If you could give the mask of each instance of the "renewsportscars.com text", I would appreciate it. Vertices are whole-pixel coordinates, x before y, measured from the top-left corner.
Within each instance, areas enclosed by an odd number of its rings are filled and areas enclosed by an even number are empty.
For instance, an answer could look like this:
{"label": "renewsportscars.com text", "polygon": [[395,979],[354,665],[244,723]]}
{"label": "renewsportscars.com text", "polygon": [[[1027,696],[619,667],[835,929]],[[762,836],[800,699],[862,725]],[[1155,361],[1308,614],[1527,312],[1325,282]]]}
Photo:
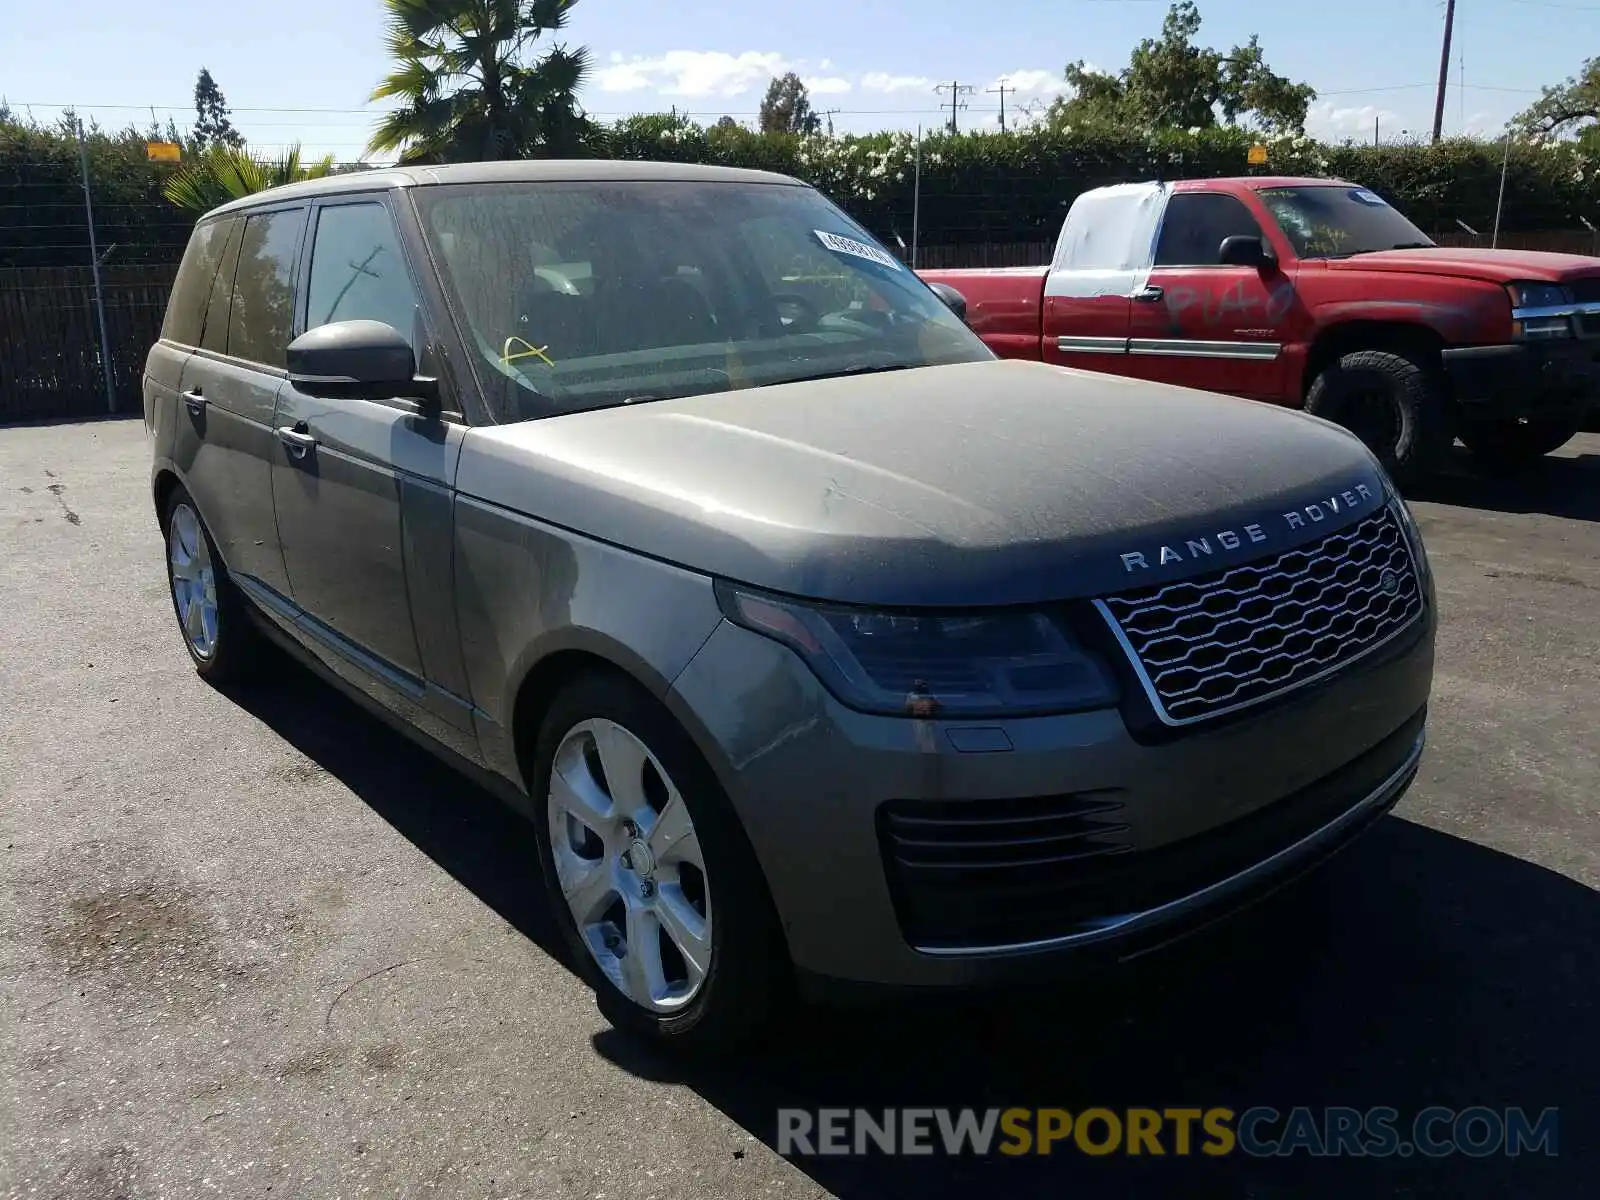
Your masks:
{"label": "renewsportscars.com text", "polygon": [[1558,1109],[1546,1108],[1533,1115],[1520,1108],[1426,1107],[1407,1117],[1394,1108],[1298,1107],[1286,1111],[1260,1105],[1239,1111],[1225,1107],[984,1109],[911,1108],[876,1110],[836,1108],[778,1110],[777,1151],[791,1157],[867,1155],[1049,1155],[1054,1153],[1143,1156],[1368,1157],[1412,1157],[1556,1155],[1558,1151]]}

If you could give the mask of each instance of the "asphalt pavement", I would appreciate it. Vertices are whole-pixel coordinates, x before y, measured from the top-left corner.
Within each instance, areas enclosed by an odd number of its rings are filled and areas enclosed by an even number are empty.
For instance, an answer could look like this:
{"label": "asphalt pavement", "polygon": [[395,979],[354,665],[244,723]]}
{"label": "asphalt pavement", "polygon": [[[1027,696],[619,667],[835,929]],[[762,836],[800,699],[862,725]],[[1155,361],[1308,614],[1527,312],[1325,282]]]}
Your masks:
{"label": "asphalt pavement", "polygon": [[[803,1014],[771,1047],[739,1064],[686,1069],[615,1036],[558,956],[537,888],[531,835],[515,816],[297,668],[266,686],[226,695],[196,678],[178,641],[148,489],[148,448],[138,420],[0,429],[0,1196],[98,1200],[221,1196],[570,1198],[1088,1196],[1595,1196],[1600,1084],[1600,435],[1585,435],[1526,481],[1495,484],[1456,474],[1432,485],[1414,502],[1438,579],[1442,623],[1430,745],[1417,783],[1392,816],[1321,871],[1248,914],[1098,984],[956,1008]],[[1175,1106],[1560,1107],[1558,1154],[1422,1159],[1093,1158],[1071,1151],[1014,1161],[931,1158],[783,1159],[775,1151],[779,1107]]]}

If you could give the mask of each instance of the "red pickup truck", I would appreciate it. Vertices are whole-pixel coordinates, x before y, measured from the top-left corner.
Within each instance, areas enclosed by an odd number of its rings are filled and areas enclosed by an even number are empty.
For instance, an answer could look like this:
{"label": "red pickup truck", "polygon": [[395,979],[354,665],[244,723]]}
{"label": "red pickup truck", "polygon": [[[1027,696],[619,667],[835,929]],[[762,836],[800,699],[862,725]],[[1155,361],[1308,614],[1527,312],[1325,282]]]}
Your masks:
{"label": "red pickup truck", "polygon": [[1426,473],[1455,436],[1486,466],[1523,466],[1559,447],[1583,428],[1600,392],[1600,258],[1552,253],[1441,248],[1377,194],[1350,182],[1308,178],[1254,177],[1126,184],[1083,192],[1068,213],[1050,267],[922,271],[997,353],[1302,407],[1357,432],[1399,482]]}

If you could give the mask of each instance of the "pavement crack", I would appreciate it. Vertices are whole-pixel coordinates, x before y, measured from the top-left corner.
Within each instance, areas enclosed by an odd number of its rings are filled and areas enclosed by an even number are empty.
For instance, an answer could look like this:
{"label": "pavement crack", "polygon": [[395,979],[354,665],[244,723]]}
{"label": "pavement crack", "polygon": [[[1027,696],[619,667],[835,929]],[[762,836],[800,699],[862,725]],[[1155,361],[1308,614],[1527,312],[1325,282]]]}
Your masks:
{"label": "pavement crack", "polygon": [[388,965],[358,978],[345,986],[331,999],[325,1014],[324,1026],[325,1030],[331,1031],[331,1019],[333,1012],[339,1001],[360,984],[419,961],[415,959],[408,959]]}

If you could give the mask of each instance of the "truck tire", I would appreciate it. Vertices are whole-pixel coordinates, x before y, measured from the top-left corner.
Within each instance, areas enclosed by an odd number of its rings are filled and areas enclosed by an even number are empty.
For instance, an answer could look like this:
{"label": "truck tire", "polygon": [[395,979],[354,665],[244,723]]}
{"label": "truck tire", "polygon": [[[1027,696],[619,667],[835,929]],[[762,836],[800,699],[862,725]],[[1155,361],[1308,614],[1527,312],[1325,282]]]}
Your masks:
{"label": "truck tire", "polygon": [[1433,469],[1447,446],[1443,393],[1438,371],[1404,352],[1370,349],[1348,352],[1324,368],[1311,385],[1305,403],[1306,411],[1345,427],[1358,436],[1378,458],[1397,486],[1413,483]]}
{"label": "truck tire", "polygon": [[1495,473],[1513,472],[1530,468],[1546,455],[1566,444],[1583,429],[1585,423],[1581,415],[1520,420],[1513,418],[1475,421],[1463,424],[1459,432],[1461,439],[1471,453],[1475,464]]}

